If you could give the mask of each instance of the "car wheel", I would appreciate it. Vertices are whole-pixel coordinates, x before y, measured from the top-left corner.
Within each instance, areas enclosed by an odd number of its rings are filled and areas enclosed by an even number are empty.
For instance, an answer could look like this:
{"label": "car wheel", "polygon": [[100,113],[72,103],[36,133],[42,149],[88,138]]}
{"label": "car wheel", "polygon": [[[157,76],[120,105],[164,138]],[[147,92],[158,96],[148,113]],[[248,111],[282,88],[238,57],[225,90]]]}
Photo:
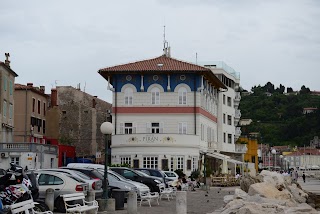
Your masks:
{"label": "car wheel", "polygon": [[58,197],[55,201],[55,202],[54,204],[58,212],[65,213],[66,211],[65,209],[65,205],[62,197]]}
{"label": "car wheel", "polygon": [[49,207],[45,204],[43,203],[42,203],[35,204],[35,207],[33,209],[38,212],[44,212],[49,211]]}

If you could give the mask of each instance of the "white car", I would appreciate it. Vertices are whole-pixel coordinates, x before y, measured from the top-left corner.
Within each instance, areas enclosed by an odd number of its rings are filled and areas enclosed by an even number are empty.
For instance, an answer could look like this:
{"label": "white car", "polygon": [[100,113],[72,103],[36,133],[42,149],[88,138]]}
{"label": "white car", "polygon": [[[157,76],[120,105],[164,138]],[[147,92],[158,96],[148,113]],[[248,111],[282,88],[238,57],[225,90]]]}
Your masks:
{"label": "white car", "polygon": [[89,188],[89,185],[81,180],[71,175],[65,173],[50,171],[41,171],[35,170],[34,172],[37,176],[37,178],[39,186],[39,198],[41,199],[45,199],[46,195],[46,190],[50,188],[54,190],[54,204],[58,211],[61,212],[65,212],[65,206],[62,197],[59,197],[60,195],[73,193],[82,192],[86,195]]}
{"label": "white car", "polygon": [[179,176],[173,171],[161,171],[165,174],[166,178],[173,180],[171,181],[178,180]]}
{"label": "white car", "polygon": [[79,179],[84,181],[84,182],[89,184],[89,191],[94,191],[95,193],[96,198],[97,198],[101,197],[103,192],[102,185],[102,181],[99,179],[93,179],[81,172],[67,169],[59,168],[54,168],[52,169],[40,169],[37,171],[53,171],[57,172],[66,173],[75,177]]}

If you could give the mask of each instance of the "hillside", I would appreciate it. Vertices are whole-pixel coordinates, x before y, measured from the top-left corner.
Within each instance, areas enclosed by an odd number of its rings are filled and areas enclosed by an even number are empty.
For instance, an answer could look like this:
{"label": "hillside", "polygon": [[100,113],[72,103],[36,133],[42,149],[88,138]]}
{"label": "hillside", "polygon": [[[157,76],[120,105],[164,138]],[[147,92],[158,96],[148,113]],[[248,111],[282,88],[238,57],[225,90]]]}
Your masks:
{"label": "hillside", "polygon": [[[243,134],[251,132],[260,132],[262,143],[266,143],[272,145],[296,145],[298,146],[309,145],[310,140],[312,140],[314,136],[320,136],[320,110],[316,111],[313,113],[303,114],[303,108],[310,107],[320,107],[320,96],[312,95],[310,94],[310,90],[303,86],[297,95],[287,95],[283,94],[284,90],[281,86],[278,89],[270,90],[267,83],[264,87],[253,87],[252,90],[253,93],[247,96],[242,96],[239,108],[240,108],[242,114],[241,118],[249,118],[253,120],[252,124],[248,126],[242,127],[242,132]],[[266,91],[270,96],[266,96]]]}

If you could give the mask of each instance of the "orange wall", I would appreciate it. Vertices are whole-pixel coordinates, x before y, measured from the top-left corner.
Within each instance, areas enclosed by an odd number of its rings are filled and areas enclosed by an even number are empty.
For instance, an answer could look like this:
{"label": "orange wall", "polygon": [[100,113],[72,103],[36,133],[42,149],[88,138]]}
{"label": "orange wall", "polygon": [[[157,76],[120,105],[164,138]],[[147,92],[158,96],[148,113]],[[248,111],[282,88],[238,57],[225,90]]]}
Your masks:
{"label": "orange wall", "polygon": [[258,148],[258,140],[256,138],[252,137],[241,137],[240,136],[239,141],[242,141],[247,142],[247,151],[245,155],[244,156],[244,161],[250,161],[248,162],[253,163],[253,158],[254,156],[254,161],[256,170],[258,171],[258,156],[257,152]]}

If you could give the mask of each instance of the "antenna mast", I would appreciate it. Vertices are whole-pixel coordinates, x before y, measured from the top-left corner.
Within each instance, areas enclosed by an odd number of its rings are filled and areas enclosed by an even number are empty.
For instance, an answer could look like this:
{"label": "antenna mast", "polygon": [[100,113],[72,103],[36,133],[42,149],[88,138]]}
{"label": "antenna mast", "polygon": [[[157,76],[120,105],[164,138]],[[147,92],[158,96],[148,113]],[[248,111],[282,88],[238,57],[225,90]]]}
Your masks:
{"label": "antenna mast", "polygon": [[164,40],[163,41],[164,46],[163,51],[163,55],[169,57],[171,56],[170,51],[169,43],[166,41],[165,34],[165,27],[166,27],[164,24],[163,28],[164,26],[164,31],[163,36]]}

